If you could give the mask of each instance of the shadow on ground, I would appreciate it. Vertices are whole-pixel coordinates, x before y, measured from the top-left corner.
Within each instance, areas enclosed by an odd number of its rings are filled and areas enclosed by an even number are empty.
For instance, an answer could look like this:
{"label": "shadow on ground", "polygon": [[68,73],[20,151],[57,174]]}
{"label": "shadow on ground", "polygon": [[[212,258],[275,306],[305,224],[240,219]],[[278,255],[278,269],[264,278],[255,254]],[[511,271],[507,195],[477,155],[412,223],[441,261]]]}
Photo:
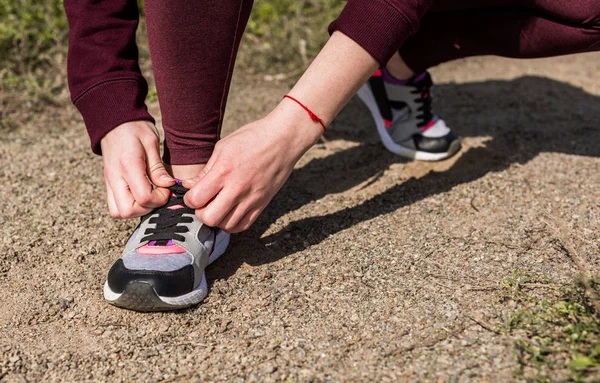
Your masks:
{"label": "shadow on ground", "polygon": [[316,244],[333,234],[433,195],[445,192],[460,184],[476,180],[491,172],[501,171],[515,163],[524,164],[543,152],[554,152],[586,156],[600,156],[600,125],[600,99],[568,84],[540,77],[524,77],[509,81],[491,81],[463,84],[446,84],[436,87],[435,109],[462,138],[490,136],[485,147],[464,148],[459,159],[445,172],[432,171],[419,179],[411,178],[390,188],[358,205],[325,215],[312,217],[290,223],[283,230],[264,236],[270,225],[283,215],[332,193],[341,193],[377,176],[394,164],[405,160],[387,152],[374,136],[375,128],[366,108],[355,97],[343,111],[326,135],[327,140],[345,139],[361,144],[322,158],[314,159],[303,167],[295,170],[284,187],[250,230],[236,238],[225,262],[216,264],[211,274],[213,280],[230,276],[244,263],[258,265],[272,262]]}

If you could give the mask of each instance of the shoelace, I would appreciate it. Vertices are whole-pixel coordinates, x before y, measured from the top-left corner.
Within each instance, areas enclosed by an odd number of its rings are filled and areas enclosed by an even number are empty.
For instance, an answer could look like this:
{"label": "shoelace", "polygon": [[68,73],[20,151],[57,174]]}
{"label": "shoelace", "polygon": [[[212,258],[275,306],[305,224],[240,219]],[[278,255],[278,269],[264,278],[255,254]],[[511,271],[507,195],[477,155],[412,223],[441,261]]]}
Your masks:
{"label": "shoelace", "polygon": [[183,214],[194,214],[194,209],[187,207],[184,203],[183,198],[188,189],[184,188],[179,182],[168,189],[172,192],[170,199],[165,206],[155,209],[146,216],[142,217],[142,221],[149,216],[158,215],[151,218],[149,223],[156,224],[155,228],[148,228],[144,233],[145,236],[140,241],[156,241],[156,245],[163,246],[167,244],[169,240],[176,240],[183,241],[186,239],[179,233],[186,233],[190,229],[185,225],[177,225],[180,223],[193,223],[193,218],[188,216],[184,217]]}
{"label": "shoelace", "polygon": [[416,125],[420,128],[424,127],[430,122],[433,117],[432,108],[432,100],[430,94],[430,89],[433,84],[430,75],[427,73],[425,77],[413,85],[417,88],[410,93],[414,94],[420,95],[415,99],[415,103],[422,104],[421,106],[417,108],[417,111],[421,112],[421,114],[415,116],[420,122]]}

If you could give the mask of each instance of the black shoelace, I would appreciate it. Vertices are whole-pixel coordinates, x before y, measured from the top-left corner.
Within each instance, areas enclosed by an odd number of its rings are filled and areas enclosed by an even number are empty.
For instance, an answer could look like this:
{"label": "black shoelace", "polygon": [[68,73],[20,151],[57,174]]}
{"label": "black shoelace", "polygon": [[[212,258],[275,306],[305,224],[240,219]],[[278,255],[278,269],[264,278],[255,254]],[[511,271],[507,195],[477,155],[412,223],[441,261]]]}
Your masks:
{"label": "black shoelace", "polygon": [[[194,209],[187,207],[184,203],[183,198],[188,189],[184,188],[179,182],[171,187],[169,189],[173,194],[165,206],[155,209],[142,219],[143,221],[147,216],[158,215],[149,219],[149,223],[156,224],[155,228],[148,228],[144,233],[145,236],[140,241],[156,241],[156,245],[163,246],[167,244],[169,240],[176,240],[183,241],[186,239],[179,233],[185,233],[189,231],[188,227],[184,225],[179,226],[178,223],[193,223],[193,218],[188,216],[184,217],[183,214],[194,214]],[[179,204],[184,207],[172,210],[168,208]]]}
{"label": "black shoelace", "polygon": [[422,105],[416,109],[422,113],[415,116],[419,121],[417,125],[420,128],[424,127],[430,122],[433,117],[432,108],[432,100],[430,92],[430,89],[433,84],[430,75],[427,73],[425,77],[413,85],[417,88],[410,93],[414,94],[418,94],[418,97],[414,100],[414,102]]}

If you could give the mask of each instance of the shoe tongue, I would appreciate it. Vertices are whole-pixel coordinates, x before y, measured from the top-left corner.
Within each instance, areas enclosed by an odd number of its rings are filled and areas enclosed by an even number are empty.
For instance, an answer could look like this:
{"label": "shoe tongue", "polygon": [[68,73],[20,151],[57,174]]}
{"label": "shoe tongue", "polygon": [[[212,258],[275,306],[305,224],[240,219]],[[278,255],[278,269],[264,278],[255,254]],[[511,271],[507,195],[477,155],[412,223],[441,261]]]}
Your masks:
{"label": "shoe tongue", "polygon": [[159,246],[173,246],[176,244],[171,240],[155,240],[148,242],[146,246],[152,247]]}

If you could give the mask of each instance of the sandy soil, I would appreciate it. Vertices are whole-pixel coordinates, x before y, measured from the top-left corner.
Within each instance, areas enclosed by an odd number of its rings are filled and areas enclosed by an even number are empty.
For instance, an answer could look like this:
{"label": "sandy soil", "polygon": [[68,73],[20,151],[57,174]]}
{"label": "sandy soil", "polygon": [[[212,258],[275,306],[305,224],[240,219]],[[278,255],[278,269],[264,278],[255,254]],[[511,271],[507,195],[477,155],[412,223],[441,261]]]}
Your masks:
{"label": "sandy soil", "polygon": [[[91,154],[81,121],[71,108],[66,117],[23,127],[0,137],[0,380],[12,381],[186,381],[373,381],[511,381],[517,366],[513,336],[499,330],[515,305],[500,298],[503,282],[517,271],[557,284],[571,281],[581,270],[556,244],[556,236],[570,237],[588,269],[599,270],[600,100],[600,54],[589,54],[545,60],[517,61],[486,57],[459,61],[434,68],[437,111],[464,139],[464,148],[455,159],[432,164],[405,161],[383,150],[365,107],[354,98],[319,143],[301,161],[284,188],[250,231],[235,237],[227,254],[208,269],[211,293],[199,307],[179,313],[140,314],[115,308],[102,301],[102,286],[108,268],[117,257],[135,222],[110,220],[105,207],[101,159]],[[236,77],[231,93],[225,132],[266,113],[288,89],[288,83]],[[543,299],[549,292],[548,285],[531,285],[530,293]],[[559,365],[546,377],[553,381],[563,380],[567,371]],[[553,222],[565,227],[560,233]]]}

